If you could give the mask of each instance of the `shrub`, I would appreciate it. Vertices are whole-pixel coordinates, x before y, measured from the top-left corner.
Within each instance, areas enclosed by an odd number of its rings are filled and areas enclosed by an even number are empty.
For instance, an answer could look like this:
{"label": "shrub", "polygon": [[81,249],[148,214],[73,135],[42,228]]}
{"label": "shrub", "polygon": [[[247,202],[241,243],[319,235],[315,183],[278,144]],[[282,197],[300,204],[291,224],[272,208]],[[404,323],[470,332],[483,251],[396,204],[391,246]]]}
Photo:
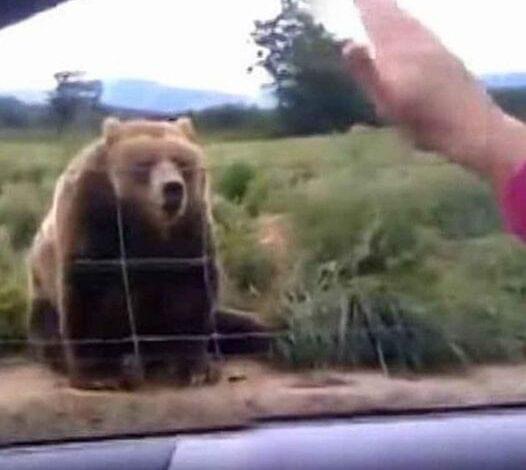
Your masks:
{"label": "shrub", "polygon": [[236,287],[243,292],[250,292],[255,295],[259,295],[269,287],[272,279],[274,268],[272,263],[267,254],[256,248],[254,241],[248,237],[244,239],[237,239],[236,250],[226,250],[224,259],[226,269],[232,279],[234,279]]}
{"label": "shrub", "polygon": [[429,222],[439,228],[445,237],[456,239],[478,237],[496,232],[500,229],[500,220],[499,213],[490,189],[478,184],[466,184],[462,185],[446,185],[435,193],[436,200],[429,212]]}
{"label": "shrub", "polygon": [[[282,204],[291,213],[301,262],[293,289],[285,293],[280,314],[291,330],[277,345],[278,356],[294,366],[320,367],[335,364],[423,370],[440,366],[492,361],[515,361],[523,359],[526,349],[526,319],[522,311],[526,293],[526,250],[512,244],[508,237],[497,235],[499,227],[498,213],[488,189],[478,182],[447,166],[411,166],[405,170],[377,168],[361,159],[360,167],[321,175],[300,185],[285,198],[281,196]],[[359,322],[348,320],[352,316]]]}
{"label": "shrub", "polygon": [[418,241],[415,233],[417,227],[412,219],[411,211],[401,203],[399,208],[385,207],[382,203],[363,191],[352,186],[345,177],[339,177],[319,179],[299,192],[290,200],[289,208],[296,226],[296,238],[308,258],[322,262],[336,260],[349,265],[353,272],[359,269],[382,269],[391,264],[414,257],[418,248]]}
{"label": "shrub", "polygon": [[255,238],[254,228],[253,224],[242,207],[227,200],[217,199],[214,206],[214,215],[217,225],[217,231],[218,245],[225,272],[236,288],[243,293],[251,292],[255,294],[265,290],[271,281],[273,272],[273,265],[267,254],[259,246]]}
{"label": "shrub", "polygon": [[448,339],[447,333],[426,307],[415,300],[387,290],[384,285],[359,281],[345,284],[334,283],[329,287],[316,286],[300,295],[289,296],[286,306],[285,318],[288,325],[288,334],[277,341],[275,354],[295,367],[324,367],[332,365],[381,367],[387,372],[394,370],[404,370],[421,371],[437,365],[456,365],[465,363],[464,353]]}
{"label": "shrub", "polygon": [[262,211],[268,199],[271,189],[271,182],[269,177],[265,174],[259,174],[251,180],[244,199],[247,212],[252,217],[257,217]]}
{"label": "shrub", "polygon": [[229,200],[237,202],[241,202],[246,194],[250,182],[255,176],[255,170],[250,164],[240,161],[231,164],[224,169],[220,179],[218,188],[220,193]]}

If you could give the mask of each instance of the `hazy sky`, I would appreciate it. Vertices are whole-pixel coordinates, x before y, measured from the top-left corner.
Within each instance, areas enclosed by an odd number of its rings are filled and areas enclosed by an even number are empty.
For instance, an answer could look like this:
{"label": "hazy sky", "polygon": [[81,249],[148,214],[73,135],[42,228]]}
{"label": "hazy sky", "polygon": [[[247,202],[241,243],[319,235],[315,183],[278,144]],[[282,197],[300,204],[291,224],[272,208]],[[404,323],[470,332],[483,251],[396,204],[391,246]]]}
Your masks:
{"label": "hazy sky", "polygon": [[[477,74],[515,71],[526,72],[526,30],[525,26],[526,12],[526,2],[522,0],[398,0],[398,4],[416,16],[437,34],[447,46],[463,59],[468,67]],[[315,10],[326,20],[326,24],[340,36],[349,36],[355,32],[362,33],[360,26],[355,20],[349,22],[347,18],[358,17],[350,0],[312,0]]]}
{"label": "hazy sky", "polygon": [[[255,59],[255,47],[249,36],[254,20],[269,18],[277,13],[280,0],[72,0],[66,4],[0,31],[0,55],[2,59],[0,89],[49,88],[53,85],[52,73],[65,69],[87,70],[94,78],[133,77],[151,79],[176,86],[211,89],[254,95],[266,78],[263,73],[247,74],[246,69]],[[407,8],[438,33],[445,43],[464,59],[469,67],[477,73],[512,71],[526,71],[526,30],[524,23],[526,16],[526,2],[518,0],[400,0],[400,4]],[[360,35],[360,26],[349,0],[312,0],[317,13],[321,12],[328,25],[345,36]]]}

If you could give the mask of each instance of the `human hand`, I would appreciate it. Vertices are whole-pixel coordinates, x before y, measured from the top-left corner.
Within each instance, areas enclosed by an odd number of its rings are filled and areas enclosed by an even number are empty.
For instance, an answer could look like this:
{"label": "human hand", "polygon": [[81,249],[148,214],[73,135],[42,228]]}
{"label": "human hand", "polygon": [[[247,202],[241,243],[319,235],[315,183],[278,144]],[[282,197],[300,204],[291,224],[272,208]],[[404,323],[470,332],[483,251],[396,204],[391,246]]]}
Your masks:
{"label": "human hand", "polygon": [[351,73],[375,104],[380,115],[394,121],[402,127],[419,147],[443,153],[455,161],[485,175],[492,173],[494,160],[494,135],[499,133],[505,116],[503,112],[495,105],[479,82],[467,71],[462,62],[445,48],[437,37],[414,18],[399,8],[394,0],[355,0],[372,44],[372,50],[366,46],[350,42],[344,47],[343,54]]}

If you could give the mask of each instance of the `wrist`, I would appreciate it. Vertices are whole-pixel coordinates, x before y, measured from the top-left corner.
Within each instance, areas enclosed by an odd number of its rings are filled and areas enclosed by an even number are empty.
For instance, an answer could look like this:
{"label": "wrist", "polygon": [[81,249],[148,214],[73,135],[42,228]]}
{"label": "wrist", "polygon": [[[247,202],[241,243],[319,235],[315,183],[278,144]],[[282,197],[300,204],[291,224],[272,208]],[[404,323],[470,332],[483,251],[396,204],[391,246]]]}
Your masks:
{"label": "wrist", "polygon": [[490,103],[478,120],[470,119],[465,119],[465,125],[459,126],[457,136],[451,139],[449,148],[446,153],[456,162],[484,177],[489,178],[498,189],[513,171],[519,161],[526,160],[526,126],[522,123],[504,113],[496,104]]}
{"label": "wrist", "polygon": [[493,123],[491,130],[488,134],[488,140],[484,155],[487,168],[487,175],[492,181],[499,193],[521,162],[526,160],[526,125],[520,121],[508,115],[498,108],[498,114]]}

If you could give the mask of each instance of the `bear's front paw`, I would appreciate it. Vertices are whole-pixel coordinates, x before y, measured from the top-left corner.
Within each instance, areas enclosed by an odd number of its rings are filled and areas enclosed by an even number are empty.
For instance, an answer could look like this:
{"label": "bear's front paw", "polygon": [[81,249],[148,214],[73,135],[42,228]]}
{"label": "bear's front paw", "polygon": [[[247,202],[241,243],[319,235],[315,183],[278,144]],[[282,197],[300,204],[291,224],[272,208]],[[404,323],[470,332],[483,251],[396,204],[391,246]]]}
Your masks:
{"label": "bear's front paw", "polygon": [[101,379],[78,377],[74,377],[69,380],[70,387],[81,390],[94,391],[116,391],[126,389],[124,382],[119,378],[99,378]]}
{"label": "bear's front paw", "polygon": [[202,369],[194,370],[189,373],[188,385],[194,387],[198,386],[211,385],[215,384],[219,382],[221,377],[221,373],[220,366],[214,363],[209,363]]}
{"label": "bear's front paw", "polygon": [[112,371],[106,371],[102,372],[94,367],[86,370],[76,371],[70,378],[70,386],[77,389],[97,391],[127,391],[137,389],[144,381],[144,375],[141,362],[137,360],[135,356],[130,354],[122,357],[118,366]]}
{"label": "bear's front paw", "polygon": [[208,385],[216,383],[220,380],[221,374],[219,364],[211,363],[208,360],[200,358],[184,358],[186,359],[181,359],[167,366],[165,370],[169,378],[180,386],[199,386]]}
{"label": "bear's front paw", "polygon": [[209,363],[208,366],[206,376],[205,384],[213,385],[214,384],[218,383],[221,379],[221,369],[220,364],[216,363]]}
{"label": "bear's front paw", "polygon": [[141,360],[134,355],[130,354],[123,357],[122,362],[122,374],[120,378],[121,383],[121,387],[129,390],[138,388],[144,381],[145,377],[143,366]]}

